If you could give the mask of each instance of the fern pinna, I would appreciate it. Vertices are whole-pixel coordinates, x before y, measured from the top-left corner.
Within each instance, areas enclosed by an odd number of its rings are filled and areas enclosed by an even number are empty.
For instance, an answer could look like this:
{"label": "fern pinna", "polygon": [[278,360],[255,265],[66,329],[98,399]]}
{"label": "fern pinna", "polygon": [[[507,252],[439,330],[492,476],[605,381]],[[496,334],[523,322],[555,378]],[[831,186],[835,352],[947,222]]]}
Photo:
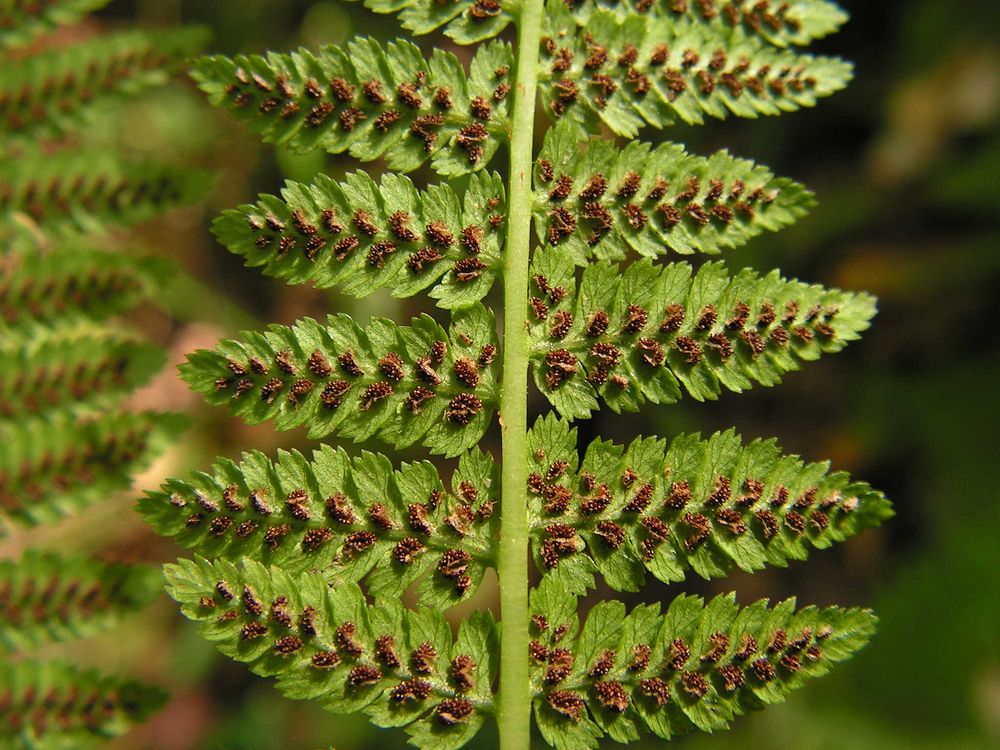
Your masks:
{"label": "fern pinna", "polygon": [[[161,260],[132,253],[108,230],[159,214],[198,195],[205,181],[200,175],[167,165],[140,163],[88,147],[87,122],[95,111],[168,82],[183,58],[199,48],[200,31],[116,32],[66,46],[52,40],[40,40],[41,53],[21,49],[46,31],[77,20],[103,4],[102,0],[0,1],[0,395],[0,526],[18,530],[14,547],[38,545],[26,528],[50,525],[130,487],[130,475],[144,468],[178,430],[178,416],[129,409],[124,400],[162,367],[165,354],[122,322],[173,269]],[[161,689],[28,653],[37,646],[101,633],[153,600],[162,585],[160,573],[150,566],[120,564],[32,549],[16,560],[0,560],[0,650],[11,652],[0,670],[0,746],[18,748],[84,748],[125,732],[165,702]]]}
{"label": "fern pinna", "polygon": [[[602,735],[626,744],[648,731],[666,740],[692,729],[723,729],[739,714],[774,702],[864,646],[875,626],[869,610],[813,607],[679,596],[664,607],[600,602],[580,624],[576,601],[601,579],[616,591],[638,591],[647,573],[666,582],[781,566],[881,522],[892,513],[882,494],[829,467],[782,454],[774,441],[744,440],[732,433],[637,439],[626,447],[595,440],[580,454],[571,420],[586,418],[603,403],[618,412],[779,382],[783,374],[860,336],[874,313],[873,298],[709,262],[664,262],[663,255],[716,255],[801,218],[813,201],[802,186],[725,152],[701,158],[676,145],[607,139],[598,132],[632,139],[641,128],[795,110],[845,86],[852,70],[841,60],[810,56],[796,48],[839,27],[845,15],[830,2],[600,2],[367,0],[374,12],[399,12],[403,27],[422,34],[441,27],[458,44],[480,42],[466,70],[452,54],[436,48],[427,58],[407,39],[381,44],[365,37],[315,51],[202,59],[193,74],[206,94],[270,142],[382,161],[394,170],[377,180],[362,172],[287,187],[222,215],[214,226],[222,243],[271,276],[365,296],[384,286],[401,298],[425,290],[452,319],[446,328],[425,314],[405,324],[378,318],[362,324],[342,314],[249,333],[192,355],[181,370],[190,387],[249,422],[306,428],[311,437],[415,446],[459,461],[449,483],[426,461],[395,466],[384,456],[323,445],[312,454],[250,452],[148,494],[140,508],[153,525],[197,554],[167,568],[170,592],[206,638],[293,697],[313,699],[334,712],[364,711],[378,727],[403,727],[417,747],[458,748],[492,716],[505,750],[528,748],[531,710],[543,739],[557,748],[595,747]],[[502,628],[490,612],[477,612],[452,633],[442,611],[472,595],[489,567],[498,571]],[[555,410],[528,427],[528,370]],[[502,337],[482,300],[497,278],[503,280]],[[421,189],[401,173],[426,163],[450,182]],[[495,418],[503,440],[499,462],[475,447]],[[553,123],[535,156],[536,99]],[[501,144],[509,155],[506,180],[488,170]],[[510,22],[517,27],[516,45],[492,39]],[[406,610],[399,597],[414,585],[419,606]],[[541,581],[529,594],[529,556]]]}

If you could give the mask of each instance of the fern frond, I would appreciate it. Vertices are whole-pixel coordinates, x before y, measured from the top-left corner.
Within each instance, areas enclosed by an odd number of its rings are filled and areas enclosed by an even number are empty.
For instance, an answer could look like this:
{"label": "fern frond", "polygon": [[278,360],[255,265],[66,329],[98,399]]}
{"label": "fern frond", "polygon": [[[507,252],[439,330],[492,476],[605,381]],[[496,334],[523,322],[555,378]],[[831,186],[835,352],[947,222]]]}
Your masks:
{"label": "fern frond", "polygon": [[452,187],[440,184],[419,192],[405,176],[386,174],[378,184],[364,172],[356,172],[339,183],[322,174],[313,185],[288,182],[280,197],[264,195],[258,203],[226,212],[214,222],[214,233],[231,251],[244,257],[248,266],[262,266],[265,273],[295,283],[309,282],[319,287],[341,285],[346,293],[362,298],[381,287],[391,288],[394,297],[409,297],[432,285],[431,295],[445,308],[461,307],[481,299],[490,289],[502,260],[500,254],[506,210],[502,181],[498,174],[474,174],[465,195],[464,207]]}
{"label": "fern frond", "polygon": [[629,612],[620,601],[601,601],[590,612],[582,628],[577,629],[573,597],[545,584],[532,594],[534,714],[544,739],[558,750],[595,749],[602,734],[624,745],[639,739],[647,731],[665,740],[696,729],[709,732],[727,728],[735,717],[785,700],[791,692],[861,650],[874,633],[876,618],[870,610],[810,606],[797,610],[794,598],[769,608],[765,599],[740,609],[733,594],[719,596],[706,603],[698,596],[678,595],[661,616],[659,605],[639,605]]}
{"label": "fern frond", "polygon": [[173,414],[108,412],[81,420],[63,412],[49,412],[43,417],[0,423],[0,439],[5,449],[0,455],[0,515],[24,524],[37,524],[54,520],[129,486],[129,476],[142,468],[172,439],[183,424],[183,419]]}
{"label": "fern frond", "polygon": [[29,326],[34,322],[51,324],[63,319],[81,317],[96,321],[127,311],[153,290],[155,280],[171,272],[165,264],[153,258],[143,258],[117,253],[86,249],[61,248],[50,252],[19,250],[7,253],[2,259],[3,273],[0,277],[0,321],[13,329]]}
{"label": "fern frond", "polygon": [[105,563],[83,558],[66,558],[50,553],[27,551],[19,561],[0,561],[0,643],[11,650],[21,650],[55,640],[65,640],[93,635],[117,623],[125,616],[149,604],[159,593],[162,578],[157,570],[141,566]]}
{"label": "fern frond", "polygon": [[550,0],[546,16],[547,28],[543,49],[543,75],[540,81],[541,96],[551,114],[584,123],[592,131],[600,121],[620,136],[634,137],[643,124],[661,128],[678,121],[701,124],[707,116],[715,117],[772,115],[814,105],[819,98],[843,89],[853,75],[851,65],[837,58],[816,57],[771,46],[738,30],[729,31],[702,24],[685,24],[668,17],[632,15],[620,19],[608,11],[596,10],[583,28],[578,28],[571,13],[560,0]]}
{"label": "fern frond", "polygon": [[0,48],[13,48],[25,45],[41,34],[56,27],[77,22],[88,14],[108,4],[109,0],[1,0],[0,5]]}
{"label": "fern frond", "polygon": [[479,304],[455,312],[449,333],[428,316],[415,317],[409,327],[384,319],[374,319],[364,329],[345,314],[329,316],[325,325],[307,318],[292,326],[270,325],[265,333],[245,332],[242,341],[223,341],[216,350],[198,350],[181,367],[183,379],[212,404],[223,405],[252,425],[271,419],[279,431],[305,425],[311,438],[321,437],[336,431],[343,438],[360,442],[375,437],[401,448],[421,443],[435,453],[455,457],[477,443],[485,431],[499,395],[493,362],[497,344],[493,314]]}
{"label": "fern frond", "polygon": [[844,472],[830,473],[829,462],[806,464],[797,456],[783,455],[774,439],[744,444],[732,429],[703,440],[697,435],[679,435],[669,445],[662,439],[640,438],[626,447],[603,441],[591,442],[579,467],[576,452],[577,433],[567,423],[551,415],[538,421],[529,434],[533,471],[529,486],[533,544],[538,567],[557,579],[586,580],[595,566],[609,586],[620,591],[636,591],[644,581],[646,569],[665,583],[683,580],[688,569],[707,579],[726,575],[735,568],[749,572],[806,558],[811,548],[824,549],[893,516],[889,501],[867,484],[854,481]]}
{"label": "fern frond", "polygon": [[775,385],[786,372],[798,369],[801,363],[840,350],[867,328],[876,311],[873,297],[784,279],[775,270],[763,277],[746,268],[731,278],[721,262],[707,263],[695,273],[685,262],[660,267],[644,259],[621,270],[612,264],[594,263],[585,269],[577,291],[570,258],[551,248],[537,252],[533,266],[530,339],[535,382],[564,418],[587,417],[597,406],[598,393],[614,411],[636,411],[643,402],[672,403],[680,397],[680,383],[695,400],[715,399],[723,387],[738,392],[757,384]]}
{"label": "fern frond", "polygon": [[76,322],[57,326],[33,325],[6,337],[0,345],[0,418],[15,418],[57,407],[108,403],[147,382],[163,366],[164,354],[160,348],[113,329],[87,322]]}
{"label": "fern frond", "polygon": [[9,220],[12,215],[22,214],[44,229],[55,233],[76,232],[98,232],[110,225],[129,224],[159,215],[178,206],[195,202],[202,196],[209,180],[206,173],[188,168],[123,161],[109,153],[63,152],[45,154],[33,153],[0,160],[0,220]]}
{"label": "fern frond", "polygon": [[774,231],[794,223],[814,205],[812,194],[797,182],[775,177],[768,169],[720,151],[707,158],[690,155],[679,144],[665,143],[656,147],[634,140],[619,150],[608,140],[586,138],[577,124],[564,120],[549,131],[535,167],[534,219],[539,240],[566,248],[579,266],[591,259],[618,260],[625,258],[629,249],[649,258],[666,254],[668,248],[682,255],[697,252],[714,254],[743,244],[766,229]]}
{"label": "fern frond", "polygon": [[439,174],[454,176],[481,169],[492,159],[509,126],[508,104],[509,72],[513,63],[510,45],[494,41],[477,49],[468,76],[455,56],[436,49],[427,61],[413,43],[400,39],[383,46],[370,38],[355,38],[342,49],[330,45],[315,53],[304,49],[289,55],[271,53],[267,56],[207,57],[195,63],[192,74],[214,105],[225,107],[269,142],[284,144],[300,152],[320,148],[330,153],[347,152],[364,162],[382,158],[396,171],[412,171],[428,159]]}
{"label": "fern frond", "polygon": [[458,44],[465,45],[476,43],[499,35],[513,20],[510,10],[499,0],[455,0],[447,3],[436,0],[364,0],[365,7],[377,13],[398,13],[403,27],[416,35],[424,35],[444,26],[444,34]]}
{"label": "fern frond", "polygon": [[172,480],[140,500],[139,511],[157,531],[204,556],[234,560],[247,557],[292,573],[316,571],[332,584],[364,581],[367,592],[378,600],[399,599],[413,583],[423,578],[417,595],[423,606],[444,610],[475,592],[493,555],[495,523],[492,519],[499,483],[492,460],[478,451],[463,455],[452,482],[452,493],[447,493],[435,467],[427,461],[403,465],[396,471],[386,457],[366,452],[352,459],[343,450],[324,445],[314,452],[311,462],[299,452],[280,452],[274,463],[260,452],[244,453],[240,464],[219,459],[210,473],[196,473],[186,481]]}
{"label": "fern frond", "polygon": [[653,17],[669,18],[673,23],[691,22],[709,26],[718,34],[738,29],[748,36],[756,36],[776,46],[804,45],[835,32],[847,21],[847,14],[835,4],[826,0],[794,0],[790,2],[779,0],[726,0],[721,2],[698,0],[624,0],[620,3],[615,0],[586,0],[570,4],[579,25],[585,25],[597,8],[612,10],[620,18],[626,18],[630,14],[647,14]]}
{"label": "fern frond", "polygon": [[6,746],[18,748],[60,749],[93,747],[109,739],[123,734],[163,706],[167,700],[166,694],[160,689],[87,670],[59,661],[6,661],[0,665],[0,685],[4,686],[0,708],[0,741]]}
{"label": "fern frond", "polygon": [[492,708],[491,686],[495,672],[496,626],[490,615],[481,612],[463,621],[453,644],[450,626],[439,611],[426,608],[407,611],[399,601],[388,600],[377,607],[368,607],[360,588],[347,582],[332,589],[318,574],[293,575],[246,559],[239,565],[226,561],[210,562],[200,558],[166,566],[169,593],[179,602],[186,617],[201,623],[200,632],[230,658],[249,664],[255,674],[275,677],[278,689],[289,698],[315,700],[334,713],[366,712],[378,726],[405,727],[417,747],[459,748],[473,737]]}
{"label": "fern frond", "polygon": [[182,59],[198,50],[207,36],[198,28],[156,32],[125,32],[92,39],[6,63],[0,73],[0,122],[7,135],[35,138],[56,135],[76,126],[91,107],[106,100],[131,96],[166,83]]}

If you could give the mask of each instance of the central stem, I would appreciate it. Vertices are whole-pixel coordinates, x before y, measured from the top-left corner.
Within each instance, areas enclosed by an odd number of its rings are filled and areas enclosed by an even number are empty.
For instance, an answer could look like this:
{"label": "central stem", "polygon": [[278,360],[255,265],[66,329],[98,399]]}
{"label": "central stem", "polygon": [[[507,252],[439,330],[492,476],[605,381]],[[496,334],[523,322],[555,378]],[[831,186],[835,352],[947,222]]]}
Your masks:
{"label": "central stem", "polygon": [[528,360],[527,311],[532,202],[531,178],[538,61],[544,0],[522,0],[518,23],[514,101],[510,147],[509,208],[507,234],[504,255],[504,318],[503,377],[500,410],[502,421],[502,463],[501,530],[497,560],[502,624],[499,692],[497,699],[497,716],[501,750],[527,750],[530,743],[530,719],[531,697],[528,666],[529,624],[528,594],[527,437],[527,382]]}

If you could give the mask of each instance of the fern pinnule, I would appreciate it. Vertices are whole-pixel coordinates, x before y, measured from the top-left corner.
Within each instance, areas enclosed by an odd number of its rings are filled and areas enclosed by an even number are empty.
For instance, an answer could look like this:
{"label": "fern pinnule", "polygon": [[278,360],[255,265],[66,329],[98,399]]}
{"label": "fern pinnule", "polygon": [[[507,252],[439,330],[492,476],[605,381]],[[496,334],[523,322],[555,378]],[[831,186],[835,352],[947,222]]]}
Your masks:
{"label": "fern pinnule", "polygon": [[312,185],[288,182],[280,197],[265,195],[255,204],[224,212],[213,224],[213,232],[230,251],[244,257],[248,266],[262,266],[265,274],[285,279],[289,283],[311,283],[318,287],[341,286],[346,293],[362,298],[380,287],[389,288],[396,297],[409,297],[431,286],[430,293],[444,309],[463,307],[484,297],[492,286],[502,260],[502,230],[506,214],[503,183],[498,175],[479,173],[472,176],[462,202],[451,187],[439,184],[419,192],[407,176],[385,175],[378,184],[364,172],[356,172],[339,183],[322,174]]}
{"label": "fern pinnule", "polygon": [[536,256],[533,268],[530,336],[535,383],[565,418],[583,418],[597,407],[597,394],[615,411],[636,411],[644,402],[671,403],[681,398],[681,385],[696,400],[716,399],[723,388],[739,392],[755,384],[776,385],[784,373],[798,369],[801,363],[838,351],[868,328],[876,308],[872,297],[784,279],[775,270],[763,277],[748,269],[730,277],[721,262],[706,263],[695,272],[685,262],[659,266],[645,260],[631,264],[623,271],[611,264],[593,263],[585,269],[577,290],[570,258],[556,250],[542,248]]}
{"label": "fern pinnule", "polygon": [[368,453],[352,459],[343,451],[322,445],[308,461],[301,453],[281,451],[274,463],[258,452],[244,453],[241,463],[219,461],[210,474],[198,473],[186,480],[172,480],[140,501],[139,510],[157,530],[204,557],[237,560],[247,557],[292,573],[317,569],[331,583],[364,581],[367,591],[380,599],[398,598],[417,580],[420,600],[425,606],[445,609],[474,594],[488,565],[493,564],[494,507],[497,500],[495,466],[490,458],[476,451],[462,456],[447,493],[435,467],[429,461],[402,465],[395,471],[386,457]]}
{"label": "fern pinnule", "polygon": [[364,0],[364,6],[375,13],[398,13],[402,27],[417,35],[424,35],[443,27],[443,33],[455,43],[461,45],[472,44],[498,36],[507,26],[515,21],[516,15],[499,0],[461,0],[445,5],[424,2],[420,0]]}
{"label": "fern pinnule", "polygon": [[707,117],[775,115],[809,106],[845,87],[852,77],[852,66],[837,58],[817,57],[768,45],[738,29],[726,30],[700,24],[685,25],[663,14],[629,15],[622,18],[607,10],[595,10],[581,28],[564,2],[551,0],[546,7],[540,92],[547,109],[556,118],[567,117],[592,129],[600,122],[622,137],[635,137],[645,124],[659,129],[678,122],[701,125]]}
{"label": "fern pinnule", "polygon": [[706,579],[724,576],[736,569],[750,572],[807,558],[810,548],[823,549],[881,523],[893,515],[887,499],[879,492],[839,471],[831,473],[828,462],[806,464],[797,456],[783,455],[774,440],[743,443],[733,429],[702,440],[699,435],[679,435],[670,442],[654,438],[639,438],[626,447],[599,440],[588,445],[581,462],[576,456],[577,431],[552,414],[536,422],[528,436],[533,459],[528,487],[533,549],[537,566],[566,590],[582,592],[594,586],[593,572],[599,572],[608,586],[619,591],[638,591],[647,572],[667,583],[685,580],[688,569]]}
{"label": "fern pinnule", "polygon": [[790,3],[779,0],[728,0],[721,2],[697,0],[683,0],[679,2],[668,0],[626,0],[620,2],[597,0],[593,2],[574,3],[571,9],[578,23],[584,26],[596,10],[605,9],[613,12],[621,19],[633,14],[648,14],[669,20],[678,25],[687,22],[723,36],[736,29],[749,36],[758,38],[778,47],[793,45],[804,45],[835,32],[847,21],[847,14],[834,3],[827,0],[796,0]]}
{"label": "fern pinnule", "polygon": [[321,437],[333,432],[358,442],[374,437],[403,448],[420,442],[434,453],[454,457],[478,442],[487,427],[498,398],[493,359],[497,341],[492,314],[480,304],[457,311],[448,332],[426,315],[414,319],[409,327],[376,318],[363,328],[345,314],[330,316],[325,325],[308,318],[290,326],[271,325],[266,333],[246,332],[242,341],[222,341],[217,349],[195,351],[181,369],[183,379],[210,402],[225,406],[251,424],[271,420],[278,430],[306,426],[311,437]]}
{"label": "fern pinnule", "polygon": [[491,685],[495,676],[496,624],[490,615],[481,612],[463,622],[455,639],[441,612],[427,607],[409,611],[390,597],[378,609],[367,606],[362,590],[347,581],[331,588],[321,576],[309,573],[293,574],[249,560],[238,563],[185,559],[166,568],[169,590],[189,618],[201,623],[200,632],[230,657],[249,664],[253,673],[275,677],[278,689],[290,698],[318,700],[322,706],[339,713],[364,711],[378,727],[404,726],[414,740],[446,748],[460,748],[477,732],[492,707]]}
{"label": "fern pinnule", "polygon": [[438,174],[456,176],[486,167],[500,145],[508,122],[507,81],[512,62],[510,46],[495,41],[478,49],[468,74],[454,55],[436,49],[426,61],[415,44],[399,39],[384,46],[372,39],[360,38],[350,41],[344,50],[330,45],[315,53],[303,49],[290,55],[271,53],[266,57],[207,57],[196,63],[191,74],[214,104],[225,107],[269,142],[286,145],[299,152],[319,148],[331,153],[347,152],[364,162],[382,158],[399,172],[413,171],[427,160]]}
{"label": "fern pinnule", "polygon": [[742,245],[765,230],[776,231],[802,218],[814,204],[813,195],[800,184],[773,175],[768,169],[720,151],[708,158],[690,155],[678,144],[664,143],[654,148],[642,141],[631,141],[619,151],[608,141],[588,137],[576,124],[564,119],[549,131],[535,165],[534,219],[538,241],[565,249],[581,267],[593,259],[614,261],[624,259],[630,250],[642,256],[656,258],[671,250],[680,254],[702,253],[713,254]]}
{"label": "fern pinnule", "polygon": [[877,620],[870,610],[808,607],[797,610],[794,598],[768,608],[768,600],[759,600],[747,607],[738,608],[734,595],[721,595],[706,603],[699,597],[678,594],[661,615],[659,605],[640,605],[628,612],[622,602],[600,601],[589,613],[581,627],[576,619],[574,598],[548,581],[532,593],[532,682],[535,719],[546,742],[560,750],[594,746],[602,734],[624,745],[639,739],[643,730],[667,740],[695,729],[710,732],[727,729],[733,719],[751,709],[783,702],[789,693],[856,653],[872,637]]}

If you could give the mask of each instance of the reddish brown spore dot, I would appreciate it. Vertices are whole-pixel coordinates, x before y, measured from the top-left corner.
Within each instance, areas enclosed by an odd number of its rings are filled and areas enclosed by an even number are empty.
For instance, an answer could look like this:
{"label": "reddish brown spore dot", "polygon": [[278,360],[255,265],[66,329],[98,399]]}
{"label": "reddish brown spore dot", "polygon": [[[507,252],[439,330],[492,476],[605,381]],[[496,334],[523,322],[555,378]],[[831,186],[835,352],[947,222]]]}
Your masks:
{"label": "reddish brown spore dot", "polygon": [[416,679],[412,679],[401,682],[390,691],[390,699],[397,704],[404,704],[424,701],[430,694],[432,690],[432,686],[427,681]]}
{"label": "reddish brown spore dot", "polygon": [[775,678],[776,674],[774,669],[770,662],[765,658],[761,658],[754,661],[751,665],[751,670],[758,681],[763,682],[769,682]]}
{"label": "reddish brown spore dot", "polygon": [[459,698],[449,698],[441,702],[436,709],[436,715],[439,722],[445,726],[453,726],[468,721],[475,711],[474,704],[467,700]]}
{"label": "reddish brown spore dot", "polygon": [[614,667],[616,655],[614,651],[606,648],[602,653],[596,662],[592,666],[588,673],[591,678],[596,679],[602,679],[609,674]]}
{"label": "reddish brown spore dot", "polygon": [[545,380],[549,388],[555,388],[577,373],[577,358],[566,349],[558,349],[547,353],[545,361],[547,369]]}
{"label": "reddish brown spore dot", "polygon": [[433,673],[436,664],[437,652],[433,645],[429,642],[423,642],[415,649],[411,655],[410,662],[410,667],[413,672],[417,674],[426,675]]}
{"label": "reddish brown spore dot", "polygon": [[629,702],[628,694],[620,682],[610,680],[596,683],[593,688],[596,695],[601,704],[607,709],[616,713],[622,713],[628,708]]}
{"label": "reddish brown spore dot", "polygon": [[609,548],[616,549],[621,546],[625,539],[625,532],[623,528],[613,521],[607,520],[599,522],[594,533],[602,538]]}
{"label": "reddish brown spore dot", "polygon": [[734,692],[743,686],[745,682],[745,676],[743,670],[739,667],[733,664],[728,664],[719,668],[719,673],[724,682],[723,688],[728,692]]}
{"label": "reddish brown spore dot", "polygon": [[339,651],[346,653],[355,658],[361,656],[364,651],[364,647],[355,639],[357,629],[354,623],[350,622],[345,622],[336,629],[335,634],[335,641]]}
{"label": "reddish brown spore dot", "polygon": [[390,396],[393,392],[390,384],[383,381],[379,381],[368,386],[364,391],[359,401],[359,406],[360,410],[365,411],[371,409],[374,405]]}
{"label": "reddish brown spore dot", "polygon": [[381,664],[390,669],[395,669],[399,667],[401,663],[395,647],[395,638],[387,634],[378,637],[375,641],[374,648],[375,656]]}
{"label": "reddish brown spore dot", "polygon": [[474,388],[479,385],[480,375],[477,365],[471,359],[463,357],[455,361],[454,366],[454,372],[457,380],[463,385],[469,388]]}
{"label": "reddish brown spore dot", "polygon": [[359,531],[351,534],[346,537],[343,545],[344,552],[349,556],[363,552],[372,547],[378,539],[372,532],[366,531]]}
{"label": "reddish brown spore dot", "polygon": [[364,665],[360,665],[353,668],[349,674],[347,681],[348,686],[353,689],[356,689],[373,685],[383,678],[380,670],[374,667]]}
{"label": "reddish brown spore dot", "polygon": [[446,410],[445,415],[447,420],[455,425],[464,426],[468,425],[483,409],[482,401],[476,396],[470,393],[461,393],[451,399]]}
{"label": "reddish brown spore dot", "polygon": [[314,653],[310,661],[313,668],[325,670],[332,669],[339,665],[341,660],[339,654],[334,651],[319,651]]}
{"label": "reddish brown spore dot", "polygon": [[256,640],[266,635],[268,631],[268,627],[266,624],[259,621],[253,621],[245,624],[241,630],[241,640]]}
{"label": "reddish brown spore dot", "polygon": [[637,644],[633,650],[633,657],[629,667],[630,671],[638,673],[643,671],[648,667],[652,651],[651,647],[646,644]]}
{"label": "reddish brown spore dot", "polygon": [[642,693],[647,697],[653,700],[657,706],[663,706],[670,702],[670,691],[669,686],[663,679],[654,677],[640,681],[639,686]]}
{"label": "reddish brown spore dot", "polygon": [[304,535],[302,543],[303,550],[307,552],[314,552],[319,550],[332,540],[333,533],[327,526],[315,529],[309,529]]}
{"label": "reddish brown spore dot", "polygon": [[548,694],[547,699],[548,704],[556,711],[570,720],[576,722],[580,720],[585,710],[585,701],[578,693],[570,691],[558,690],[553,690]]}
{"label": "reddish brown spore dot", "polygon": [[457,280],[464,283],[470,282],[480,277],[483,271],[489,267],[477,257],[470,257],[458,261],[453,265],[452,270]]}
{"label": "reddish brown spore dot", "polygon": [[449,667],[448,673],[449,679],[453,687],[459,692],[467,692],[474,687],[474,679],[476,667],[476,662],[468,655],[460,654],[453,659]]}
{"label": "reddish brown spore dot", "polygon": [[681,687],[688,695],[695,699],[702,699],[709,691],[709,685],[704,676],[696,672],[686,672],[682,675],[681,682]]}
{"label": "reddish brown spore dot", "polygon": [[639,332],[644,328],[648,321],[648,314],[646,310],[638,305],[630,304],[627,309],[626,319],[623,329],[623,333],[633,334]]}
{"label": "reddish brown spore dot", "polygon": [[338,356],[338,362],[343,371],[348,375],[352,377],[360,377],[364,375],[364,371],[359,366],[352,351],[348,350]]}
{"label": "reddish brown spore dot", "polygon": [[596,338],[602,336],[607,332],[610,323],[608,314],[604,310],[599,310],[591,314],[588,320],[586,335],[590,338]]}
{"label": "reddish brown spore dot", "polygon": [[295,653],[301,649],[303,645],[302,640],[297,636],[293,635],[290,635],[279,638],[275,643],[274,650],[277,654],[284,655],[290,655]]}
{"label": "reddish brown spore dot", "polygon": [[400,564],[407,565],[413,562],[416,556],[425,550],[425,546],[417,539],[412,537],[408,537],[398,542],[393,549],[393,556]]}
{"label": "reddish brown spore dot", "polygon": [[633,512],[637,513],[642,511],[648,506],[652,499],[655,489],[653,485],[646,483],[639,488],[628,503],[622,508],[626,512]]}

